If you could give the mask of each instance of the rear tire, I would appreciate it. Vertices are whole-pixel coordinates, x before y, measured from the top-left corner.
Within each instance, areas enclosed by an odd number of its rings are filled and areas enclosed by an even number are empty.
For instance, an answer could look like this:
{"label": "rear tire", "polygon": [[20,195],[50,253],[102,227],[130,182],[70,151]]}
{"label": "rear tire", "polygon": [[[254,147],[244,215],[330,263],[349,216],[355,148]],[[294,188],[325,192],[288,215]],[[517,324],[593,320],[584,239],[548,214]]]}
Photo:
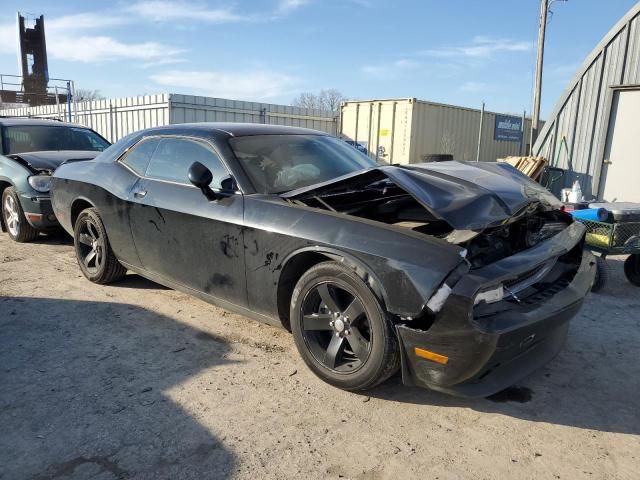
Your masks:
{"label": "rear tire", "polygon": [[592,287],[590,292],[596,293],[600,292],[604,288],[608,282],[609,278],[609,267],[605,259],[600,256],[596,256],[596,273]]}
{"label": "rear tire", "polygon": [[5,227],[10,238],[16,242],[23,243],[31,241],[38,237],[39,231],[29,224],[23,210],[17,193],[15,187],[8,187],[3,191],[2,198],[2,214]]}
{"label": "rear tire", "polygon": [[110,246],[106,231],[100,216],[95,208],[87,208],[80,213],[74,225],[74,246],[79,266],[84,276],[93,283],[106,284],[122,278],[126,273],[126,268],[121,265],[115,256]]}
{"label": "rear tire", "polygon": [[304,361],[315,374],[327,383],[346,390],[356,391],[371,388],[387,379],[399,369],[399,347],[393,325],[381,303],[372,291],[354,271],[339,263],[330,261],[318,264],[307,271],[299,280],[292,294],[290,316],[293,336],[298,350]]}
{"label": "rear tire", "polygon": [[636,286],[640,286],[640,254],[632,254],[625,260],[624,265],[624,272],[629,282]]}

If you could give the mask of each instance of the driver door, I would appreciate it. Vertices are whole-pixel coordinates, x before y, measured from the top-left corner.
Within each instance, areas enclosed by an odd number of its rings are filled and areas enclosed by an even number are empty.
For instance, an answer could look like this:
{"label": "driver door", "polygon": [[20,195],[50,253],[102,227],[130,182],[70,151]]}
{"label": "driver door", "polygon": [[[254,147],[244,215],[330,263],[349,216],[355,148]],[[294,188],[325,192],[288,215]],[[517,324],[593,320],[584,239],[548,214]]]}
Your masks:
{"label": "driver door", "polygon": [[221,180],[229,177],[229,173],[218,155],[208,143],[198,139],[183,137],[162,137],[134,193],[134,200],[130,215],[131,228],[135,246],[144,269],[171,281],[240,306],[247,306],[243,240],[243,196],[239,192],[216,201],[209,201],[198,188],[194,187],[188,180],[188,169],[196,160],[208,167],[213,174],[212,188],[219,189]]}

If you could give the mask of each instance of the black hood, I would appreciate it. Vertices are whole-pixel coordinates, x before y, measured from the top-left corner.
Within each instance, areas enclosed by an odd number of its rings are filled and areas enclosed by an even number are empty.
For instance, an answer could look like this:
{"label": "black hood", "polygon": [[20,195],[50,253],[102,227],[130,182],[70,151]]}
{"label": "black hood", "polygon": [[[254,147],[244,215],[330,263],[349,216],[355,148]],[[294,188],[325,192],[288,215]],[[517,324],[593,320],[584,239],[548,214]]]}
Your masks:
{"label": "black hood", "polygon": [[550,192],[507,163],[466,162],[450,161],[446,162],[377,167],[357,172],[326,182],[288,192],[282,197],[292,199],[356,188],[378,181],[389,180],[408,193],[434,216],[447,222],[455,229],[475,230],[498,225],[511,218],[527,211],[529,207],[542,205],[546,207],[559,208],[560,203]]}
{"label": "black hood", "polygon": [[70,161],[77,161],[90,160],[96,157],[101,152],[97,151],[82,151],[62,150],[60,151],[46,151],[26,152],[6,155],[7,157],[12,158],[22,163],[34,172],[43,171],[48,171],[53,172],[63,163]]}

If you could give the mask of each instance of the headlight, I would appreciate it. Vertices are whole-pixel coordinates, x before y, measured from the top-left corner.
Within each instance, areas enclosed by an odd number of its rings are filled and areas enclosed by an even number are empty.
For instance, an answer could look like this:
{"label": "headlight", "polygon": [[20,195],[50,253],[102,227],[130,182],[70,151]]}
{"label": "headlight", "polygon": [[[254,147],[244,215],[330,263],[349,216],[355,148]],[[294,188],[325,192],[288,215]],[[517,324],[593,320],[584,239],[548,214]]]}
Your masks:
{"label": "headlight", "polygon": [[47,175],[36,175],[28,177],[28,181],[32,188],[39,192],[46,193],[50,191],[51,181],[51,176]]}
{"label": "headlight", "polygon": [[504,288],[502,284],[494,288],[482,291],[477,294],[474,301],[474,305],[476,305],[483,301],[488,304],[498,302],[504,298]]}

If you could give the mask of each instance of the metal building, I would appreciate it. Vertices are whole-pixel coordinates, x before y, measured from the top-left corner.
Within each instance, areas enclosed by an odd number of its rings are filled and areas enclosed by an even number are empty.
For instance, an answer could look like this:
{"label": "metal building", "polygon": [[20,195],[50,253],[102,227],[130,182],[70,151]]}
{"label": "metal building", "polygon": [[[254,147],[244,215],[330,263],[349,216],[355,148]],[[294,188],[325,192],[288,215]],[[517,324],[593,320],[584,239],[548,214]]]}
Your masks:
{"label": "metal building", "polygon": [[586,59],[564,92],[534,145],[534,153],[545,156],[553,166],[566,170],[561,184],[552,190],[569,186],[575,179],[579,180],[586,198],[595,197],[599,199],[633,201],[640,202],[640,164],[638,156],[640,143],[640,1],[608,33]]}
{"label": "metal building", "polygon": [[[176,94],[160,94],[76,103],[71,105],[71,121],[91,127],[113,143],[126,135],[145,128],[174,124],[196,122],[231,122],[287,125],[315,129],[336,135],[337,119],[332,112],[281,105]],[[64,104],[2,110],[2,114],[8,116],[49,118],[69,120],[68,106]]]}
{"label": "metal building", "polygon": [[365,147],[371,157],[379,157],[390,163],[406,164],[424,162],[430,155],[451,154],[456,160],[479,161],[491,161],[508,156],[524,154],[529,148],[522,140],[529,138],[530,120],[517,116],[501,114],[462,107],[407,98],[403,99],[353,101],[342,102],[340,121],[340,135],[345,139]]}

